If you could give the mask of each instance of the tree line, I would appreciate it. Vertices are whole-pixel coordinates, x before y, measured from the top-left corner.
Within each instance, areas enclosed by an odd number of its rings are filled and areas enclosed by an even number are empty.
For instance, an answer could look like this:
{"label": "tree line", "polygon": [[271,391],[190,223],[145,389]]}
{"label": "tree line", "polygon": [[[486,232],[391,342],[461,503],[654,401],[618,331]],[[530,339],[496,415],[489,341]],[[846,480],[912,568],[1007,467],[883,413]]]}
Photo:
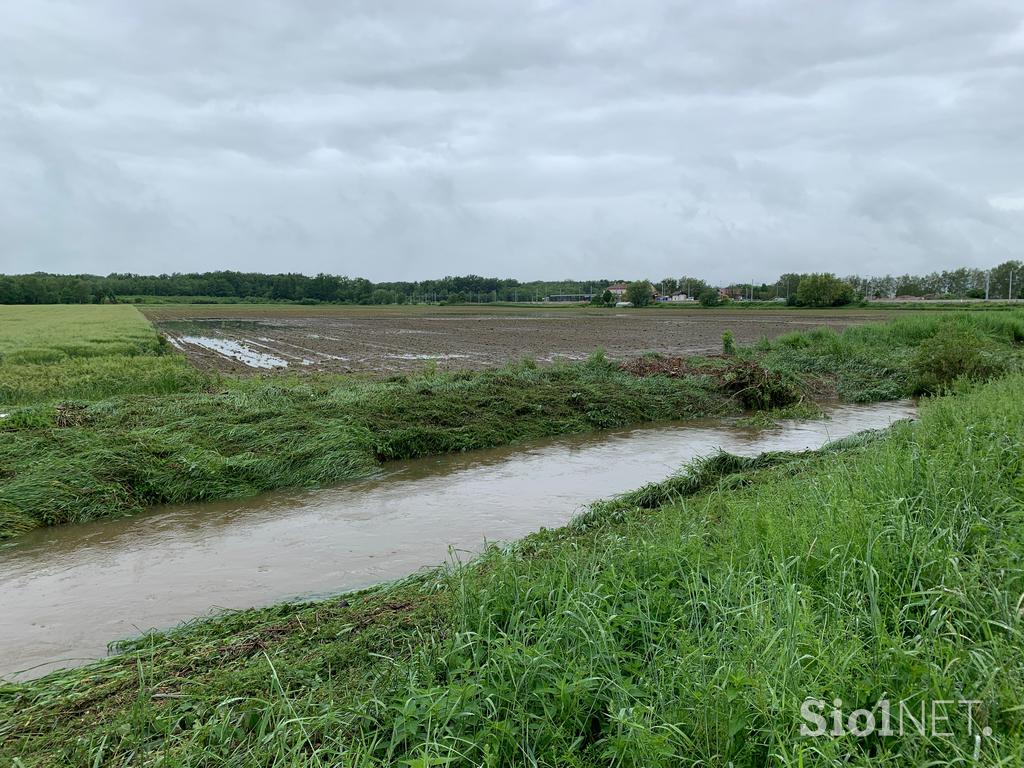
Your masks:
{"label": "tree line", "polygon": [[587,294],[607,288],[608,280],[582,281],[522,281],[469,275],[421,281],[373,282],[366,279],[322,274],[311,276],[296,273],[280,274],[218,271],[203,273],[182,273],[155,275],[116,273],[105,276],[40,273],[0,276],[0,304],[101,303],[151,297],[168,299],[203,300],[275,301],[316,303],[387,304],[450,302],[538,301],[551,294]]}
{"label": "tree line", "polygon": [[[924,275],[870,276],[849,275],[840,279],[851,287],[854,299],[889,299],[903,297],[962,299],[1017,299],[1024,296],[1024,286],[1021,282],[1023,265],[1021,261],[1010,260],[990,269],[962,268],[932,272]],[[752,298],[756,300],[770,300],[778,298],[794,299],[798,287],[807,274],[785,273],[773,283],[754,285],[747,283],[735,283],[724,288],[725,293],[733,298]]]}
{"label": "tree line", "polygon": [[[550,295],[602,296],[613,280],[525,281],[470,275],[420,281],[372,282],[366,279],[331,275],[275,274],[229,271],[151,275],[116,273],[104,276],[39,273],[0,276],[0,304],[101,303],[153,299],[197,301],[266,301],[363,304],[441,303],[538,301]],[[665,296],[681,293],[711,302],[714,296],[765,301],[783,299],[792,304],[836,305],[864,299],[916,296],[932,298],[1019,298],[1024,292],[1024,275],[1020,261],[1008,261],[989,270],[963,268],[919,275],[873,277],[786,273],[772,283],[735,283],[719,288],[697,277],[670,277],[651,283],[655,291]]]}

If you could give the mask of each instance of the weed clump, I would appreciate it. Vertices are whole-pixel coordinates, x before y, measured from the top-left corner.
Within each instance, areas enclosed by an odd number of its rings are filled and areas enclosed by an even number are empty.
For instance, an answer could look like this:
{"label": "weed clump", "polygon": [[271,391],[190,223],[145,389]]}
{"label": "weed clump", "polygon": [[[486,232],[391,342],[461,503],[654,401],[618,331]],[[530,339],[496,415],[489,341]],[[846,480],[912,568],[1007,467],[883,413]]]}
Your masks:
{"label": "weed clump", "polygon": [[638,377],[664,376],[670,378],[679,378],[707,376],[713,380],[718,389],[740,403],[744,409],[753,410],[780,408],[791,405],[802,399],[802,393],[798,378],[794,375],[777,370],[771,370],[752,360],[729,358],[714,358],[707,364],[699,364],[689,359],[676,357],[652,357],[645,356],[621,363],[619,370]]}
{"label": "weed clump", "polygon": [[731,355],[735,355],[736,351],[734,336],[732,332],[728,330],[722,333],[723,354],[731,356]]}
{"label": "weed clump", "polygon": [[960,330],[949,333],[940,333],[922,342],[914,354],[911,365],[914,376],[914,390],[916,394],[931,394],[946,390],[958,380],[979,381],[988,380],[1005,373],[1008,367],[1007,362],[998,355],[991,342],[975,334]]}

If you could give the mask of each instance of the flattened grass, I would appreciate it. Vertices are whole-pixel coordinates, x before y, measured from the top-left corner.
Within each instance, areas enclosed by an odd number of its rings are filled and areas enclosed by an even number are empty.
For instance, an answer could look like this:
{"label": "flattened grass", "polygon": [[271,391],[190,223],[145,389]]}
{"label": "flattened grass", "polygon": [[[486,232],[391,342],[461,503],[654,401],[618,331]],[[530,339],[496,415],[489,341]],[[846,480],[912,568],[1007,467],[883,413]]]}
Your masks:
{"label": "flattened grass", "polygon": [[369,475],[378,470],[381,461],[502,445],[528,439],[658,420],[679,419],[731,411],[737,407],[709,382],[692,379],[637,378],[621,372],[599,357],[589,364],[536,367],[523,363],[485,372],[429,374],[387,382],[356,381],[332,377],[304,379],[271,377],[230,382],[219,391],[115,398],[82,404],[73,410],[46,405],[21,410],[0,422],[0,472],[0,539],[33,527],[127,514],[148,505],[240,497],[275,488],[321,485]]}

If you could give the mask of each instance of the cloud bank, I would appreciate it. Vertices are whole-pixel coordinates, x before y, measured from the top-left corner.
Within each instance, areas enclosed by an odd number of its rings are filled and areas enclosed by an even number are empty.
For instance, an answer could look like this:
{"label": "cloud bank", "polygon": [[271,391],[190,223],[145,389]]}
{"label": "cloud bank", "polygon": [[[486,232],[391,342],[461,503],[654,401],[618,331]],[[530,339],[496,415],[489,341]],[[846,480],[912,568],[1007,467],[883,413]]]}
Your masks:
{"label": "cloud bank", "polygon": [[1024,9],[1019,2],[885,0],[878,2],[763,1],[594,3],[507,0],[361,0],[138,3],[118,0],[81,3],[33,0],[8,7],[0,32],[0,272],[161,272],[227,269],[339,273],[386,281],[473,272],[523,278],[699,274],[713,280],[771,280],[782,271],[921,272],[955,266],[985,266],[1024,255]]}

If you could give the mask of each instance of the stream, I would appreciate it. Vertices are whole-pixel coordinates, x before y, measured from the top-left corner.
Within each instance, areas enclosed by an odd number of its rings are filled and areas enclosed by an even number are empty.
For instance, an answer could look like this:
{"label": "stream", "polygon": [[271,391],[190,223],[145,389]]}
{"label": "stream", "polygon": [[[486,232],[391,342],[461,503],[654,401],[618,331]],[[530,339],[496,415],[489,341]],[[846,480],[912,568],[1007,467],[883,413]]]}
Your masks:
{"label": "stream", "polygon": [[225,609],[240,609],[301,597],[320,597],[395,579],[445,561],[452,550],[465,560],[489,542],[511,541],[538,529],[563,525],[587,503],[666,478],[689,460],[719,448],[746,456],[773,450],[801,450],[916,414],[913,402],[830,407],[828,420],[784,424],[772,429],[740,428],[733,420],[711,419],[567,436],[506,447],[387,464],[379,476],[324,489],[280,491],[239,500],[158,507],[132,517],[36,530],[0,547],[0,678],[27,679],[103,657],[109,642]]}

